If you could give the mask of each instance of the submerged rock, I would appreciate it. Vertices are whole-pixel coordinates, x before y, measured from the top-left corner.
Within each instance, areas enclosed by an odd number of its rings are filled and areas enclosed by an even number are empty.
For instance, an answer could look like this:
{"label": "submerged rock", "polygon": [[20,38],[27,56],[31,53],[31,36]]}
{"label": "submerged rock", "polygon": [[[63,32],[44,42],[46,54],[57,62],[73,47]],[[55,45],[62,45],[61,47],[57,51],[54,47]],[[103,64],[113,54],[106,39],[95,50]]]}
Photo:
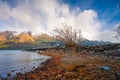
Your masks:
{"label": "submerged rock", "polygon": [[10,77],[11,75],[11,73],[8,73],[7,76]]}
{"label": "submerged rock", "polygon": [[15,72],[15,70],[11,70],[11,72]]}

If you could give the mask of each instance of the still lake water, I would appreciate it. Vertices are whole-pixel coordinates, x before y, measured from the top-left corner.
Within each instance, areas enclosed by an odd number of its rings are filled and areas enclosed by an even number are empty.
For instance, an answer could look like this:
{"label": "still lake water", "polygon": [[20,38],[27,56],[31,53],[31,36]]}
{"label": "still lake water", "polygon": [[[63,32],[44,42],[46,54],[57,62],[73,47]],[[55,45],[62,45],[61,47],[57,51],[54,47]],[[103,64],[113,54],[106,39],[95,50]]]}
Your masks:
{"label": "still lake water", "polygon": [[35,53],[36,52],[24,52],[20,50],[0,50],[0,74],[2,77],[6,77],[7,73],[11,73],[13,77],[17,72],[21,72],[22,73],[31,71],[33,67],[38,67],[42,61],[43,63],[48,57],[49,59],[49,57]]}

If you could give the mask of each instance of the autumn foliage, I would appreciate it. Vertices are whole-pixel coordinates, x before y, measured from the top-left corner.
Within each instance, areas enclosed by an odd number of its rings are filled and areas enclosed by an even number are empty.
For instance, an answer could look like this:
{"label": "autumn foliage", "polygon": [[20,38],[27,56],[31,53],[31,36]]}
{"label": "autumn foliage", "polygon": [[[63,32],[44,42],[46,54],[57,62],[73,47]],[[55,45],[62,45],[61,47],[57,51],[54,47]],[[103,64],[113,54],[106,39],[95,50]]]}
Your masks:
{"label": "autumn foliage", "polygon": [[23,34],[18,35],[18,42],[34,42],[34,38],[30,35],[25,33]]}

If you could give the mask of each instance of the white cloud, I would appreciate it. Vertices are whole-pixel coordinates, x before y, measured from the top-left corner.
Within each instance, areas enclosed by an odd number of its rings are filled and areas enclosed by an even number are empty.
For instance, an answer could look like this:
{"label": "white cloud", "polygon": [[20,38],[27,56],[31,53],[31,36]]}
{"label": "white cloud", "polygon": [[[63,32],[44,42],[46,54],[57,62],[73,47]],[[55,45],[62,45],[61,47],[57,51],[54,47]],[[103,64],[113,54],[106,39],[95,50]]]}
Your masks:
{"label": "white cloud", "polygon": [[10,10],[9,6],[5,4],[0,1],[0,19],[5,20],[7,20],[9,18],[11,10],[10,12]]}
{"label": "white cloud", "polygon": [[102,31],[101,33],[96,36],[98,40],[101,40],[114,42],[118,42],[119,41],[114,38],[115,34],[116,33],[112,30],[107,30],[109,29]]}
{"label": "white cloud", "polygon": [[[9,25],[9,30],[15,30],[20,32],[23,31],[29,30],[34,32],[35,33],[39,33],[43,32],[51,34],[53,29],[58,28],[62,26],[61,23],[66,23],[73,26],[77,29],[81,29],[83,37],[84,37],[91,40],[106,40],[113,41],[112,35],[108,34],[112,32],[112,30],[107,30],[101,31],[102,25],[102,23],[97,19],[98,17],[97,13],[93,10],[92,9],[88,10],[81,11],[80,8],[77,7],[73,9],[70,9],[70,6],[67,4],[59,3],[59,1],[57,0],[25,0],[21,1],[18,1],[17,6],[13,7],[15,8],[9,8],[11,7],[1,1],[0,2],[0,20],[4,20],[4,23]],[[6,22],[7,20],[7,24]],[[108,37],[105,37],[106,36]]]}

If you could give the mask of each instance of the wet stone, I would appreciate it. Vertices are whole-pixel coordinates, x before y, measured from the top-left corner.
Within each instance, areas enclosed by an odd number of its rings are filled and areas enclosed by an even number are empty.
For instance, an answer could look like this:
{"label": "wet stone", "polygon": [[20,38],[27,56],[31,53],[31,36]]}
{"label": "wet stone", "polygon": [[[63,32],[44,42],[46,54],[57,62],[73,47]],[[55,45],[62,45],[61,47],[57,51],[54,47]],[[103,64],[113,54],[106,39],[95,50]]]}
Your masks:
{"label": "wet stone", "polygon": [[112,69],[108,66],[101,66],[102,69],[106,71],[108,71]]}
{"label": "wet stone", "polygon": [[7,76],[10,77],[11,75],[11,73],[8,73]]}
{"label": "wet stone", "polygon": [[15,72],[15,70],[11,70],[11,72]]}
{"label": "wet stone", "polygon": [[116,74],[116,80],[120,80],[120,72],[116,72],[115,76]]}

